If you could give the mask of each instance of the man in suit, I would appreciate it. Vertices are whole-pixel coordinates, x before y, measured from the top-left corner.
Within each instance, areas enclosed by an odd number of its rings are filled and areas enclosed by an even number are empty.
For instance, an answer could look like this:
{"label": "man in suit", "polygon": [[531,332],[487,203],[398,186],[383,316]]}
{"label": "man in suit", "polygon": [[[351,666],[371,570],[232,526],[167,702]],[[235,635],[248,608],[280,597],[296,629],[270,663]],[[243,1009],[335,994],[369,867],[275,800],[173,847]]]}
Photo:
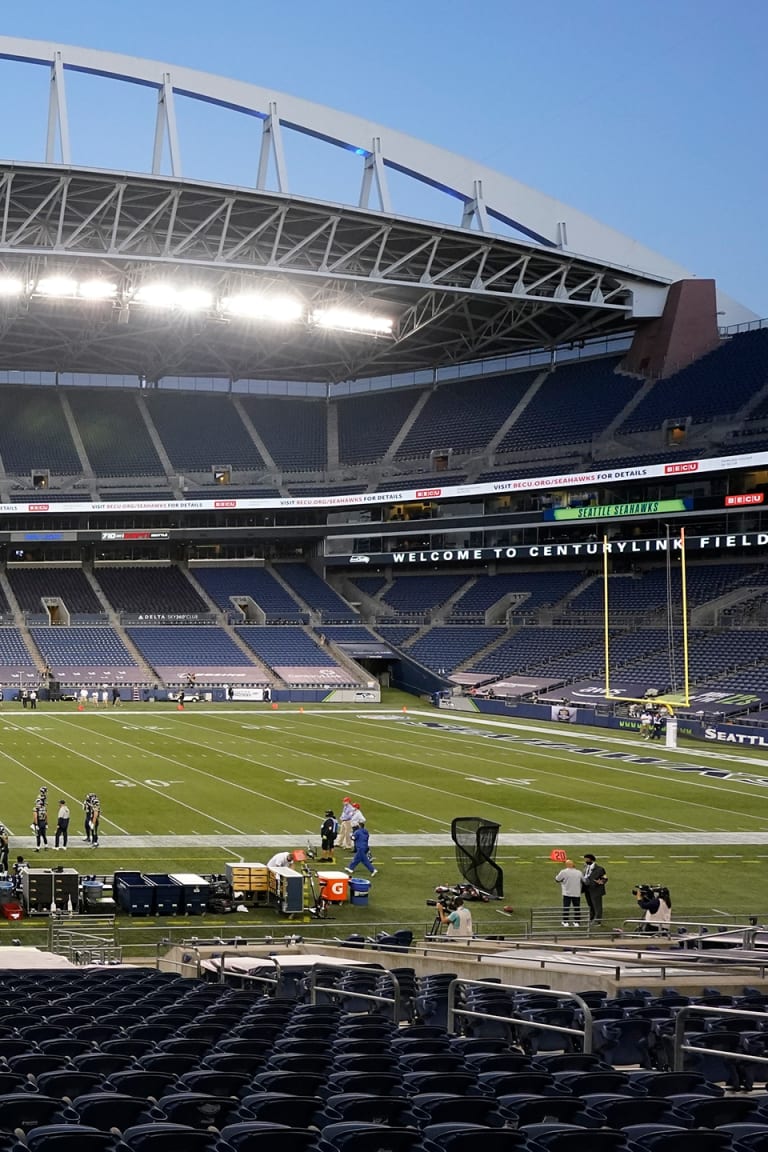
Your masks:
{"label": "man in suit", "polygon": [[589,919],[591,923],[601,924],[603,915],[603,896],[607,881],[607,872],[596,860],[594,854],[589,853],[584,855],[584,870],[582,874],[582,885],[585,897],[589,910]]}

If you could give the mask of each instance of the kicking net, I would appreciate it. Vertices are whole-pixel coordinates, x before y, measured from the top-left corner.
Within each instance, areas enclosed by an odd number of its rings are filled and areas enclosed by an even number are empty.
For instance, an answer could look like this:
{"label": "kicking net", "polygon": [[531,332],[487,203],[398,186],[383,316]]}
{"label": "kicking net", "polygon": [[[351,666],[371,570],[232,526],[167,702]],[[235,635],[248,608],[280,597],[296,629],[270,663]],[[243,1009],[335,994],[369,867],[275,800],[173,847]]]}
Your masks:
{"label": "kicking net", "polygon": [[477,817],[453,818],[451,826],[451,835],[455,844],[456,858],[460,873],[469,882],[492,896],[499,898],[503,896],[503,872],[500,866],[495,863],[497,841],[500,824]]}

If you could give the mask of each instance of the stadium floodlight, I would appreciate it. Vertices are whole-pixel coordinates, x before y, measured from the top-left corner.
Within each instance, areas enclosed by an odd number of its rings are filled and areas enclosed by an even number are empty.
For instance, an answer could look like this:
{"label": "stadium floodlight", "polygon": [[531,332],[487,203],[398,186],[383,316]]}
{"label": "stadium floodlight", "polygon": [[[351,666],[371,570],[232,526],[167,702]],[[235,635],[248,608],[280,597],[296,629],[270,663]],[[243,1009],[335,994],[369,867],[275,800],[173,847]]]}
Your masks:
{"label": "stadium floodlight", "polygon": [[167,283],[151,283],[143,285],[136,290],[133,297],[134,301],[154,307],[163,308],[173,308],[176,302],[177,292],[173,286]]}
{"label": "stadium floodlight", "polygon": [[205,311],[211,308],[213,303],[213,296],[210,291],[196,286],[191,286],[177,291],[174,303],[179,310],[186,312],[196,312]]}
{"label": "stadium floodlight", "polygon": [[355,332],[374,334],[391,334],[394,323],[392,318],[377,314],[339,307],[329,307],[315,310],[312,314],[312,322],[320,327]]}
{"label": "stadium floodlight", "polygon": [[112,282],[98,278],[79,282],[78,288],[78,294],[81,298],[91,300],[105,300],[114,298],[117,294],[117,285]]}
{"label": "stadium floodlight", "polygon": [[63,275],[52,275],[38,279],[34,289],[37,294],[49,297],[56,297],[63,298],[77,296],[78,284],[74,278]]}
{"label": "stadium floodlight", "polygon": [[10,297],[20,295],[24,289],[24,284],[22,280],[18,278],[10,276],[2,276],[0,279],[0,296],[5,297]]}
{"label": "stadium floodlight", "polygon": [[303,317],[304,305],[299,299],[285,295],[272,295],[264,293],[243,293],[222,299],[221,304],[222,311],[236,317],[247,319],[267,320],[280,323],[297,321]]}

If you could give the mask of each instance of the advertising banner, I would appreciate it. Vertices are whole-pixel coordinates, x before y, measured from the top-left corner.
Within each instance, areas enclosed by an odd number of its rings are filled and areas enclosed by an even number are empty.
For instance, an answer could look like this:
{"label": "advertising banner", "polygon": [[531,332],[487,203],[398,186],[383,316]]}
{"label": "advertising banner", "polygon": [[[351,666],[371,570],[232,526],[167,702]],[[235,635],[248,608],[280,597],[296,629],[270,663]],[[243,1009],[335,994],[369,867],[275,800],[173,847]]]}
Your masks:
{"label": "advertising banner", "polygon": [[[694,475],[738,468],[764,468],[768,463],[768,452],[755,452],[696,460],[671,459],[667,462],[607,469],[595,468],[579,472],[526,477],[460,485],[413,488],[383,492],[308,496],[252,498],[218,498],[187,500],[150,500],[90,502],[78,501],[49,502],[44,500],[0,504],[0,515],[59,513],[120,513],[248,510],[313,507],[318,508],[348,507],[436,499],[449,499],[506,493],[572,488],[654,478]],[[119,535],[115,539],[127,538]]]}

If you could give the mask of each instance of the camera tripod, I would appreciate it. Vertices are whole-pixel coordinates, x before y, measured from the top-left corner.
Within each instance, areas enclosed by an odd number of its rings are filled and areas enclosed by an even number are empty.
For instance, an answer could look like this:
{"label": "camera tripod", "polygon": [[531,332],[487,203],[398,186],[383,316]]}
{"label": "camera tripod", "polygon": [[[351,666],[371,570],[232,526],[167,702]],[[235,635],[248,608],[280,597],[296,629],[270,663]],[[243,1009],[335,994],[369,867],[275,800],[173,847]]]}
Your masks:
{"label": "camera tripod", "polygon": [[322,894],[322,889],[318,890],[316,883],[316,875],[305,863],[302,868],[302,874],[311,895],[312,902],[309,907],[308,910],[311,915],[319,919],[332,919],[328,912],[328,901],[325,900]]}

